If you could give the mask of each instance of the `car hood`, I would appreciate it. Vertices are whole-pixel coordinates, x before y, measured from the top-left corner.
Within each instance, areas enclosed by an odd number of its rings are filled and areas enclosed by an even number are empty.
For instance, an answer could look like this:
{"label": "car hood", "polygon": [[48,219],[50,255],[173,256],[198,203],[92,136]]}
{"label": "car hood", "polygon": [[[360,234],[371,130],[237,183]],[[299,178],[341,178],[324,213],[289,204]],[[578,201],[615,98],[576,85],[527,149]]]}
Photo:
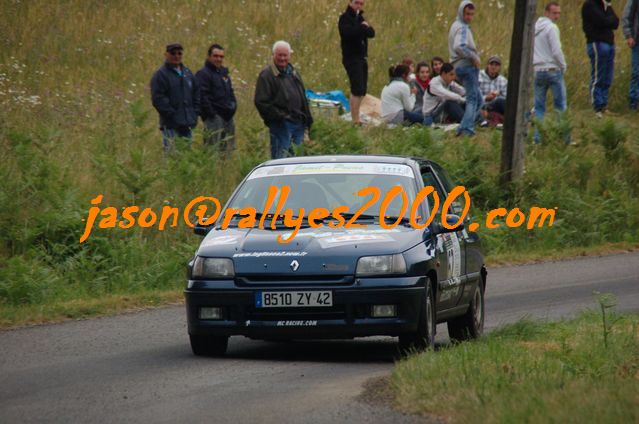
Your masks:
{"label": "car hood", "polygon": [[366,256],[401,253],[423,241],[424,232],[401,226],[389,230],[370,224],[367,228],[349,229],[332,229],[328,227],[315,228],[304,228],[299,231],[293,240],[288,243],[278,243],[277,236],[281,235],[286,239],[290,237],[290,231],[251,229],[240,229],[212,230],[202,242],[197,252],[197,256],[210,257],[228,257],[233,259],[236,276],[266,274],[289,275],[354,275],[358,258]]}

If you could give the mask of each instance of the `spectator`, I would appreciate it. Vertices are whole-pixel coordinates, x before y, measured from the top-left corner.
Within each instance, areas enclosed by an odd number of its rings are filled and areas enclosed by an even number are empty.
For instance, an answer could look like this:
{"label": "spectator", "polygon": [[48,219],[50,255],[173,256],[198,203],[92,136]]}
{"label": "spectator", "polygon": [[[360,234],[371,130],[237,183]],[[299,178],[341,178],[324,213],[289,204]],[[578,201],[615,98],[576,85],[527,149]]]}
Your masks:
{"label": "spectator", "polygon": [[368,45],[368,38],[374,38],[375,34],[374,28],[366,21],[363,15],[364,0],[350,0],[346,10],[339,18],[338,27],[341,39],[342,61],[350,82],[351,95],[349,101],[351,112],[352,122],[356,125],[361,125],[359,113],[362,100],[367,91],[368,67],[367,61]]}
{"label": "spectator", "polygon": [[409,82],[412,89],[415,94],[415,105],[413,109],[413,112],[421,113],[422,109],[423,102],[423,98],[424,94],[427,89],[431,79],[430,72],[430,67],[427,62],[418,62],[416,69],[416,76],[415,80]]}
{"label": "spectator", "polygon": [[424,123],[429,124],[433,122],[444,122],[445,120],[452,123],[458,123],[462,121],[465,111],[464,104],[466,101],[464,88],[454,81],[456,78],[455,69],[451,63],[444,63],[440,70],[440,75],[432,79],[424,95],[422,112],[424,116]]}
{"label": "spectator", "polygon": [[415,70],[415,64],[414,60],[410,57],[406,56],[402,61],[402,64],[408,66],[409,68],[409,75],[408,79],[410,83],[416,79]]}
{"label": "spectator", "polygon": [[[567,66],[561,46],[559,29],[555,23],[560,17],[561,9],[558,3],[553,1],[547,4],[544,11],[544,16],[539,18],[535,25],[534,52],[533,58],[534,76],[534,108],[536,119],[542,122],[546,108],[546,98],[548,90],[552,90],[554,102],[554,108],[556,112],[564,112],[567,107],[567,100],[564,76]],[[535,143],[539,143],[539,132],[536,128],[534,138]]]}
{"label": "spectator", "polygon": [[154,74],[150,84],[151,88],[152,104],[159,114],[160,120],[160,129],[163,135],[163,144],[165,152],[169,152],[173,147],[176,137],[187,138],[190,144],[192,137],[192,130],[197,124],[200,105],[200,95],[199,84],[189,68],[182,63],[183,53],[183,46],[177,42],[166,45],[165,62]]}
{"label": "spectator", "polygon": [[440,57],[436,56],[431,59],[431,78],[433,78],[440,75],[440,71],[443,64],[444,64],[444,60]]}
{"label": "spectator", "polygon": [[627,0],[622,17],[622,28],[624,36],[629,47],[632,51],[631,68],[631,76],[629,92],[629,105],[630,109],[636,111],[639,105],[639,43],[637,43],[639,36],[639,0]]}
{"label": "spectator", "polygon": [[591,80],[590,84],[591,102],[598,118],[607,112],[609,90],[613,80],[614,62],[615,55],[614,32],[619,26],[619,20],[611,5],[611,1],[601,0],[587,0],[583,3],[582,10],[583,28],[587,41],[587,50],[591,63]]}
{"label": "spectator", "polygon": [[214,44],[209,47],[207,59],[204,65],[195,75],[200,85],[201,97],[201,116],[205,125],[204,144],[214,146],[224,152],[235,149],[235,126],[233,117],[236,111],[237,105],[228,69],[223,66],[225,51],[221,45]]}
{"label": "spectator", "polygon": [[400,64],[389,68],[390,83],[383,88],[381,95],[381,112],[382,118],[386,123],[395,124],[400,124],[406,122],[411,124],[416,123],[421,123],[423,120],[421,113],[412,112],[414,107],[415,100],[415,96],[412,92],[408,82],[409,72],[408,66]]}
{"label": "spectator", "polygon": [[277,41],[273,46],[273,62],[263,68],[258,77],[255,93],[254,103],[270,134],[271,154],[273,159],[284,157],[292,153],[291,141],[298,145],[302,143],[304,136],[305,128],[310,129],[313,122],[308,102],[305,95],[305,88],[301,77],[295,68],[289,62],[292,51],[289,43],[285,41]]}
{"label": "spectator", "polygon": [[449,53],[457,75],[466,92],[466,104],[464,116],[457,131],[457,135],[475,135],[474,126],[481,102],[481,95],[479,89],[479,71],[481,66],[480,59],[474,40],[470,25],[474,18],[476,9],[474,3],[469,0],[462,0],[459,6],[456,20],[451,26],[448,39]]}
{"label": "spectator", "polygon": [[505,115],[505,109],[508,81],[504,76],[500,75],[500,71],[502,65],[500,57],[496,56],[489,57],[487,68],[481,71],[479,77],[479,82],[480,90],[484,103],[483,108],[488,112],[495,112],[501,115]]}

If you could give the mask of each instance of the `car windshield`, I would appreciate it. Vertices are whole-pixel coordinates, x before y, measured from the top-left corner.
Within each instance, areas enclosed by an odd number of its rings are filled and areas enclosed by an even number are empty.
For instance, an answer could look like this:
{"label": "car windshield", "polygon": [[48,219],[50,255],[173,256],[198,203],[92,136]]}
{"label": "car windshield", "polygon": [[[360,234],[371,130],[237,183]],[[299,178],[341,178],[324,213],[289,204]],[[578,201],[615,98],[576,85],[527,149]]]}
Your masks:
{"label": "car windshield", "polygon": [[[410,205],[416,194],[416,184],[413,171],[409,166],[401,164],[363,163],[315,163],[305,164],[270,166],[258,168],[247,179],[234,196],[228,207],[239,209],[253,207],[259,212],[274,213],[283,186],[290,186],[290,191],[284,209],[292,209],[295,216],[302,207],[307,215],[310,210],[317,208],[324,208],[330,211],[341,206],[349,207],[345,214],[358,212],[363,216],[378,217],[380,208],[385,195],[395,186],[401,186],[407,197],[407,211],[410,211]],[[367,187],[378,187],[381,193],[378,200],[363,210],[363,206],[372,199],[371,195],[359,196],[355,193]],[[403,203],[401,193],[386,208],[386,216],[400,216]],[[272,185],[278,188],[278,193],[269,210],[265,210],[269,189]]]}

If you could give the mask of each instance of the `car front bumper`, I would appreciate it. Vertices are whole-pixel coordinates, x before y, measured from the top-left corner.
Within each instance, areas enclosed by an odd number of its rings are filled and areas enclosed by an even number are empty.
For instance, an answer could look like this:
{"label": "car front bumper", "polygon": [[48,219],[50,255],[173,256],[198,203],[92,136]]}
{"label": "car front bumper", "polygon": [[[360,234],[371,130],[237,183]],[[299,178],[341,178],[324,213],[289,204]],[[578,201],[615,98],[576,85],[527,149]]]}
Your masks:
{"label": "car front bumper", "polygon": [[[424,297],[424,277],[402,277],[393,279],[360,279],[356,285],[345,287],[325,287],[298,285],[283,287],[235,287],[232,281],[214,283],[190,282],[190,288],[185,290],[187,316],[189,335],[215,335],[220,336],[243,335],[255,339],[274,338],[347,338],[380,335],[395,336],[416,331],[418,323],[420,307]],[[255,303],[255,292],[269,290],[280,291],[293,290],[331,290],[333,294],[333,307],[295,308],[256,308]],[[390,305],[396,305],[397,316],[385,318],[375,318],[371,316],[371,305]],[[217,320],[199,319],[199,311],[201,307],[218,307],[222,309],[222,319]]]}

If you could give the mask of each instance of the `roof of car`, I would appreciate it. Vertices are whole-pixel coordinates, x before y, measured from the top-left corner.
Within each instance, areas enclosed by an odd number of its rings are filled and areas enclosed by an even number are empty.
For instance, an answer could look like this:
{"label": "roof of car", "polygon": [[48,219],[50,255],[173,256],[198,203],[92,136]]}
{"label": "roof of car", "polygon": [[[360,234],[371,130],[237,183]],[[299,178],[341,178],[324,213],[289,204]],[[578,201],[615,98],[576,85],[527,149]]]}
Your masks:
{"label": "roof of car", "polygon": [[292,157],[281,159],[270,160],[260,165],[261,166],[286,165],[295,164],[317,163],[334,162],[343,162],[368,163],[373,162],[397,164],[406,164],[408,165],[415,161],[420,162],[426,162],[430,163],[431,161],[421,158],[408,157],[385,155],[324,155],[322,156],[306,156]]}

